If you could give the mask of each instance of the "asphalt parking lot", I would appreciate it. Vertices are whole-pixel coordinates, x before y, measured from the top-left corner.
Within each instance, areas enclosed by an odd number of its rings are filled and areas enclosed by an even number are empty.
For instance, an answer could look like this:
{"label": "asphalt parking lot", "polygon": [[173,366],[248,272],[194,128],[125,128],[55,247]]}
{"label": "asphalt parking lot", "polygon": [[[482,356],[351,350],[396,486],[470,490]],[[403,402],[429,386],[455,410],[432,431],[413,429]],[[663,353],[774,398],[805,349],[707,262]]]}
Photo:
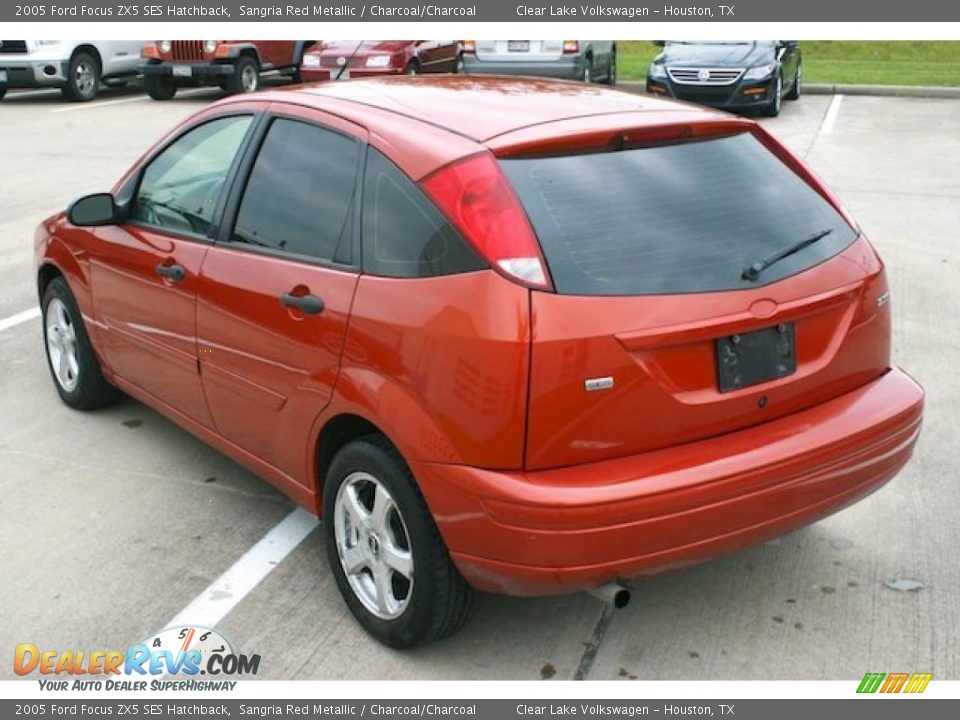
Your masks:
{"label": "asphalt parking lot", "polygon": [[[315,529],[216,625],[242,652],[262,654],[260,678],[275,679],[811,679],[859,679],[867,671],[924,671],[939,679],[960,679],[956,639],[960,626],[960,524],[956,520],[960,499],[960,383],[954,371],[960,355],[960,234],[960,100],[810,96],[790,104],[766,126],[808,160],[845,202],[886,260],[893,294],[895,359],[921,382],[928,392],[925,425],[914,460],[889,486],[848,510],[762,547],[637,584],[630,607],[612,613],[590,595],[534,600],[483,597],[470,625],[447,641],[406,653],[384,649],[361,632],[341,602]],[[160,104],[132,91],[108,91],[92,104],[65,105],[57,92],[10,93],[0,105],[0,357],[0,642],[4,654],[23,641],[45,648],[94,650],[126,647],[165,626],[292,511],[292,504],[268,485],[132,399],[97,413],[77,414],[60,403],[44,363],[39,319],[4,326],[4,320],[37,306],[31,261],[33,230],[39,220],[85,192],[104,190],[165,130],[220,94],[201,89]],[[2,662],[0,678],[12,677],[12,666]]]}

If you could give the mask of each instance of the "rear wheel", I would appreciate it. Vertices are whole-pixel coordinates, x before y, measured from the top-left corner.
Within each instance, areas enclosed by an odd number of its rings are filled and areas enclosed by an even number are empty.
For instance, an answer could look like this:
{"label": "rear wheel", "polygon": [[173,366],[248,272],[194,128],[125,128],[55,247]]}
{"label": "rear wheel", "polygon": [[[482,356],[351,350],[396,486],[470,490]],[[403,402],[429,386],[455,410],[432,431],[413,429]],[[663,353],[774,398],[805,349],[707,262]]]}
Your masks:
{"label": "rear wheel", "polygon": [[144,75],[144,87],[149,96],[153,99],[159,101],[164,101],[172,99],[176,95],[178,87],[171,77],[156,75]]}
{"label": "rear wheel", "polygon": [[802,81],[803,77],[802,64],[798,64],[792,88],[784,97],[785,100],[792,101],[799,99],[802,91]]}
{"label": "rear wheel", "polygon": [[615,85],[617,78],[617,63],[616,52],[611,57],[611,59],[607,76],[604,82],[608,85]]}
{"label": "rear wheel", "polygon": [[326,551],[337,585],[350,611],[367,632],[387,646],[402,648],[439,639],[455,632],[469,616],[475,595],[456,569],[409,470],[399,453],[381,436],[371,435],[347,444],[334,458],[324,483],[323,510]]}
{"label": "rear wheel", "polygon": [[95,98],[99,89],[100,81],[100,64],[94,56],[86,52],[78,52],[71,59],[68,67],[66,83],[62,89],[62,93],[66,99],[76,102],[86,102]]}
{"label": "rear wheel", "polygon": [[251,93],[257,91],[260,86],[260,81],[259,68],[257,62],[249,56],[241,56],[236,62],[233,75],[227,77],[225,85],[225,91],[232,93]]}
{"label": "rear wheel", "polygon": [[588,56],[585,60],[583,69],[581,75],[581,80],[585,83],[590,83],[593,81],[592,70],[592,58]]}
{"label": "rear wheel", "polygon": [[62,278],[55,278],[48,286],[42,299],[42,312],[46,354],[49,368],[59,395],[65,404],[75,409],[86,410],[102,407],[115,401],[120,392],[105,380],[91,345],[79,310],[70,289]]}

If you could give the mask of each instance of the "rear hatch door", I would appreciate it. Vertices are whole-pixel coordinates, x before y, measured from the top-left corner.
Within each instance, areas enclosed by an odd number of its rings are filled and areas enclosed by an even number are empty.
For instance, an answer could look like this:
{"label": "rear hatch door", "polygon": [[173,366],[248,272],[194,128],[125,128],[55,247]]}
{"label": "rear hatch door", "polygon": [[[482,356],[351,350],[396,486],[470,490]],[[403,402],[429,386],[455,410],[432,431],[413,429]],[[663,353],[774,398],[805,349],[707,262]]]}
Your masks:
{"label": "rear hatch door", "polygon": [[[540,242],[557,292],[532,292],[532,356],[526,463],[529,469],[563,466],[679,445],[755,425],[824,401],[865,383],[887,370],[889,350],[889,312],[877,302],[886,292],[882,266],[870,247],[827,195],[749,131],[594,152],[503,158],[500,165],[518,193]],[[803,247],[774,261],[754,278],[744,270],[798,245]],[[805,246],[801,241],[823,234]]]}

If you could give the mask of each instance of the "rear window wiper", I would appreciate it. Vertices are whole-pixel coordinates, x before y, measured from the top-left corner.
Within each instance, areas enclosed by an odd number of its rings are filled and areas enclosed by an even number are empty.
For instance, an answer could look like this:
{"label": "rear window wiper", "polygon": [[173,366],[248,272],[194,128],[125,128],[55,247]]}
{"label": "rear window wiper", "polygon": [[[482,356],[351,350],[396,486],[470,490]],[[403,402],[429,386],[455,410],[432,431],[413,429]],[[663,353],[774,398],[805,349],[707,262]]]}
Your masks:
{"label": "rear window wiper", "polygon": [[833,232],[833,228],[829,228],[817,232],[795,244],[784,249],[766,258],[756,261],[745,267],[740,278],[750,281],[755,281],[764,270],[783,259],[800,251],[822,239]]}

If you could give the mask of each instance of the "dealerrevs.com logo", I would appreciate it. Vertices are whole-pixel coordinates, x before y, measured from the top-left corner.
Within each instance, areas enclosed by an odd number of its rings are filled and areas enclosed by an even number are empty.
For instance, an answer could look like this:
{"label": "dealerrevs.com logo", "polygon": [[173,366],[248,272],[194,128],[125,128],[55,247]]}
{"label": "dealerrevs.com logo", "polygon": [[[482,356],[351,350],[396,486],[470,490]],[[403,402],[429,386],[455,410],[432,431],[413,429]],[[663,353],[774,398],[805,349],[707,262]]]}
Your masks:
{"label": "dealerrevs.com logo", "polygon": [[857,689],[857,693],[871,694],[876,693],[890,694],[899,693],[916,694],[923,693],[932,678],[932,673],[866,673]]}
{"label": "dealerrevs.com logo", "polygon": [[167,628],[141,643],[133,644],[125,650],[42,650],[32,643],[21,643],[16,646],[14,656],[14,672],[20,676],[29,676],[37,672],[41,690],[195,690],[210,691],[235,689],[236,681],[228,678],[257,675],[261,656],[235,653],[227,639],[214,630],[195,626]]}

